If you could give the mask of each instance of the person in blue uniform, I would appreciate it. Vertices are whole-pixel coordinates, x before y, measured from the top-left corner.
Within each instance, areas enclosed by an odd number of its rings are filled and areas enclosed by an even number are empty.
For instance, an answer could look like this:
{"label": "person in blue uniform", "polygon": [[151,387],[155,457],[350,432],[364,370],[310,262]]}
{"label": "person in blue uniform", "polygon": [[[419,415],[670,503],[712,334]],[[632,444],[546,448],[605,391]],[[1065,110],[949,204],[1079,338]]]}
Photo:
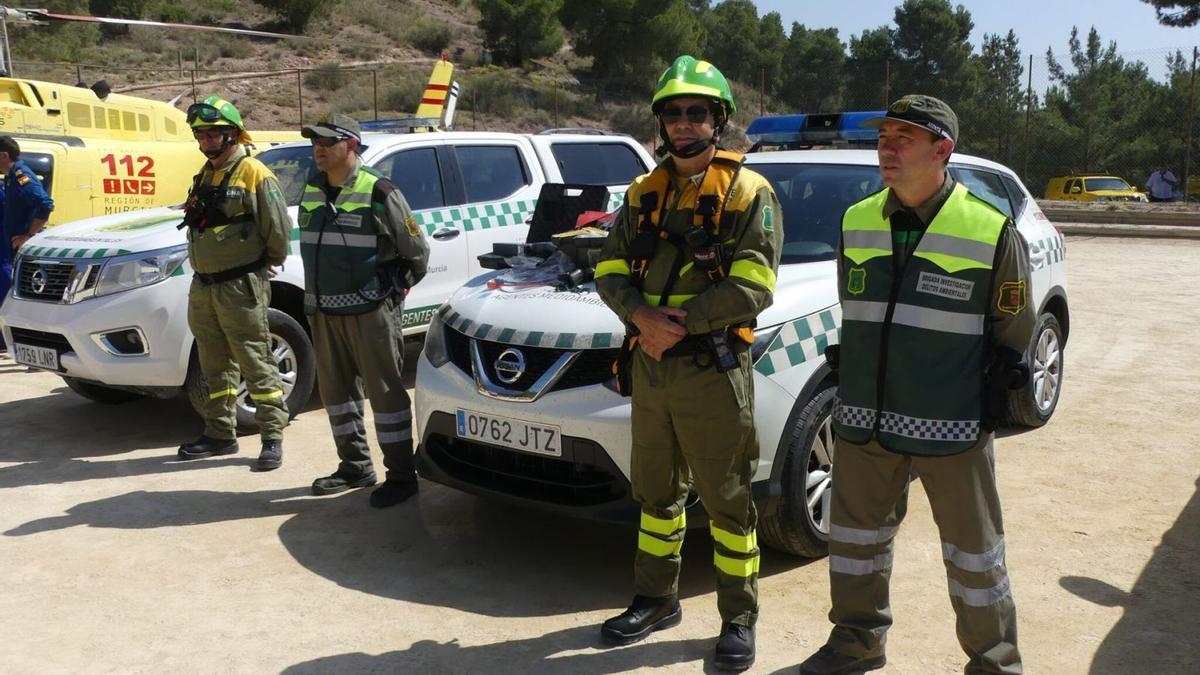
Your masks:
{"label": "person in blue uniform", "polygon": [[[0,305],[4,301],[13,280],[13,263],[16,253],[25,242],[44,228],[54,205],[36,174],[23,162],[19,159],[20,149],[16,140],[8,136],[0,136],[0,173],[4,174],[3,193],[0,197],[0,231],[4,235],[0,245]],[[8,348],[0,337],[0,352]]]}

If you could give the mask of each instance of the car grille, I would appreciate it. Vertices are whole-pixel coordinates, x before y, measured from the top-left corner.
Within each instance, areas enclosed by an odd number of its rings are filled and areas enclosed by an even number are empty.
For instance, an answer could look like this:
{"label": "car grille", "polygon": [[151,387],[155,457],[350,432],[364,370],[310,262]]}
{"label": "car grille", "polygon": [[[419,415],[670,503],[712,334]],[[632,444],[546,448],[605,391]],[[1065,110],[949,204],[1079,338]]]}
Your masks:
{"label": "car grille", "polygon": [[15,297],[37,301],[67,304],[80,299],[81,292],[93,290],[98,279],[100,265],[80,262],[21,257],[18,263],[14,291]]}
{"label": "car grille", "polygon": [[72,353],[74,350],[67,338],[62,334],[46,332],[16,327],[11,327],[13,342],[28,345],[53,349],[60,353]]}
{"label": "car grille", "polygon": [[[507,348],[518,348],[526,359],[525,373],[516,381],[504,386],[519,391],[526,391],[568,350],[553,348],[523,346],[475,339],[488,379],[498,381],[494,366],[496,360]],[[588,349],[582,351],[578,358],[554,384],[549,391],[559,391],[574,388],[602,384],[613,377],[612,365],[620,349]],[[446,338],[452,363],[465,373],[473,375],[470,351],[471,337],[446,326]]]}
{"label": "car grille", "polygon": [[591,440],[562,436],[563,453],[561,458],[532,455],[455,437],[453,416],[446,413],[435,413],[430,420],[430,432],[424,442],[424,450],[427,457],[450,477],[484,489],[538,502],[580,507],[593,506],[623,499],[628,495],[628,483],[612,461],[599,445]]}

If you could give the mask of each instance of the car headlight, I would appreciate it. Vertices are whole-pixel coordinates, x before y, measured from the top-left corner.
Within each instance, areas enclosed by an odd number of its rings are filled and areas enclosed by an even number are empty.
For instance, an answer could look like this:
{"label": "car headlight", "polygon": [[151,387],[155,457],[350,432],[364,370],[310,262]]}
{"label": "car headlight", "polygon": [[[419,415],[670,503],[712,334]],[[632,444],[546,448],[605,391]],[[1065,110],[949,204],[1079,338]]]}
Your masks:
{"label": "car headlight", "polygon": [[95,296],[106,295],[154,284],[167,279],[178,271],[187,257],[187,245],[183,245],[166,249],[112,258],[105,262],[100,272],[95,288]]}
{"label": "car headlight", "polygon": [[434,311],[427,330],[423,349],[423,353],[433,367],[440,367],[450,361],[450,356],[445,334],[445,327],[439,311]]}

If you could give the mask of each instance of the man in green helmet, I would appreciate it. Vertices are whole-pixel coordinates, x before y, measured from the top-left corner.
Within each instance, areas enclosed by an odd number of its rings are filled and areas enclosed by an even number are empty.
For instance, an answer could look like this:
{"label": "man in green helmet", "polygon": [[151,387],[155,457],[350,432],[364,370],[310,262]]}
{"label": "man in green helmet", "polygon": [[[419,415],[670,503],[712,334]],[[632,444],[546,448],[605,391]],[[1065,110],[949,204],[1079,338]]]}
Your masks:
{"label": "man in green helmet", "polygon": [[270,302],[269,267],[283,264],[288,254],[291,223],[278,182],[270,170],[241,147],[251,141],[238,110],[229,102],[215,95],[189,107],[186,118],[207,161],[195,177],[185,208],[190,263],[195,273],[189,294],[188,323],[195,337],[200,366],[207,383],[208,396],[203,412],[205,427],[201,437],[179,447],[179,458],[185,460],[237,453],[235,407],[240,379],[244,378],[262,438],[261,454],[253,468],[262,472],[280,467],[282,460],[282,433],[289,418],[279,371],[271,352],[267,313]]}
{"label": "man in green helmet", "polygon": [[624,363],[632,393],[631,489],[641,508],[633,603],[625,612],[603,623],[602,634],[610,643],[629,644],[681,621],[677,590],[681,548],[686,526],[685,502],[690,491],[698,495],[710,520],[722,628],[716,647],[716,666],[741,671],[753,664],[759,558],[755,526],[757,516],[750,489],[760,450],[753,422],[752,364],[749,351],[755,317],[771,304],[782,243],[782,224],[778,201],[767,179],[742,166],[742,155],[717,148],[721,133],[736,108],[728,82],[712,64],[682,55],[661,75],[652,104],[668,158],[655,170],[633,181],[595,270],[598,294],[627,326]]}

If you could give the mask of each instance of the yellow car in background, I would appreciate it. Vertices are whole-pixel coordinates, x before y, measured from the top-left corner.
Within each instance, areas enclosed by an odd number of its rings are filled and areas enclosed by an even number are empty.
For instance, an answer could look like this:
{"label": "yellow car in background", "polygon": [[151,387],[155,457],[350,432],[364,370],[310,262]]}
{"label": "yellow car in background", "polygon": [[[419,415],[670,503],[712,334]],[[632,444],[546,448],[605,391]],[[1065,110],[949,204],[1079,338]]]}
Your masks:
{"label": "yellow car in background", "polygon": [[1057,176],[1050,179],[1045,188],[1044,199],[1053,200],[1102,201],[1126,201],[1147,202],[1148,198],[1146,194],[1139,191],[1121,177],[1102,175],[1085,175],[1081,176]]}

